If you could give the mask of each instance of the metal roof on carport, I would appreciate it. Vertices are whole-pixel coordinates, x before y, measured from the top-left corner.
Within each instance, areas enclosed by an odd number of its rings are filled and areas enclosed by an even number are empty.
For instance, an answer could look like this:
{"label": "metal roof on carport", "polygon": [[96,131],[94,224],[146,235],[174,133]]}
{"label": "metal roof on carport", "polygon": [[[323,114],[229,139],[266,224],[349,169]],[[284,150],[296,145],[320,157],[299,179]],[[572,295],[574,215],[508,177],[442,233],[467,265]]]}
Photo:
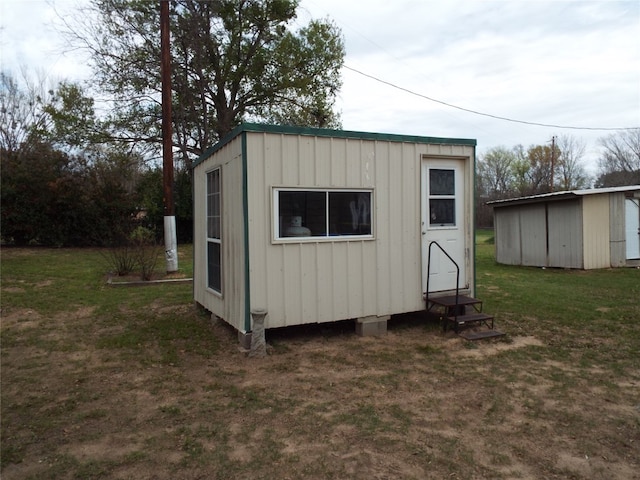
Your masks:
{"label": "metal roof on carport", "polygon": [[640,191],[640,185],[632,185],[630,186],[613,187],[603,188],[578,190],[562,191],[536,195],[492,201],[487,202],[487,205],[493,206],[494,208],[499,207],[508,206],[531,203],[536,203],[548,201],[559,201],[573,199],[587,195],[613,193],[632,191]]}

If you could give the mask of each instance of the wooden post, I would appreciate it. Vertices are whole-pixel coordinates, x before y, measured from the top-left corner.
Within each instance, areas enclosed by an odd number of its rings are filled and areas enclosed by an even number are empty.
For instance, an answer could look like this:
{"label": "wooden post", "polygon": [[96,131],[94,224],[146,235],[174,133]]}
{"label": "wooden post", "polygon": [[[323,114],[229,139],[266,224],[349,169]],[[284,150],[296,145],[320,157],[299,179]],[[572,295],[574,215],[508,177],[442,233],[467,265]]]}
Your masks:
{"label": "wooden post", "polygon": [[163,192],[164,214],[164,230],[166,271],[170,273],[178,270],[177,244],[175,221],[175,211],[173,197],[173,184],[174,180],[172,144],[171,68],[170,45],[169,10],[169,0],[161,0],[160,20],[161,40],[161,69],[162,91],[162,125],[163,147]]}

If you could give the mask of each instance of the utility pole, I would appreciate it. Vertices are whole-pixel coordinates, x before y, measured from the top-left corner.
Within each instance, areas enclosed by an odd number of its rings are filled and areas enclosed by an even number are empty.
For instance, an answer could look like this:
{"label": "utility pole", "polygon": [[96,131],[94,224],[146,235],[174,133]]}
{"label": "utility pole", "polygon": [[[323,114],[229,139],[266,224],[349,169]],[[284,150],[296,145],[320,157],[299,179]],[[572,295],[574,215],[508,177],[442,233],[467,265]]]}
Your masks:
{"label": "utility pole", "polygon": [[163,151],[163,192],[164,214],[164,233],[166,268],[167,273],[176,272],[178,268],[177,244],[174,201],[173,200],[173,184],[174,180],[172,142],[171,73],[169,16],[169,0],[160,0],[161,64],[162,94],[162,119]]}
{"label": "utility pole", "polygon": [[552,136],[551,143],[552,143],[551,148],[551,180],[550,191],[554,193],[554,181],[555,159],[555,144],[556,136]]}

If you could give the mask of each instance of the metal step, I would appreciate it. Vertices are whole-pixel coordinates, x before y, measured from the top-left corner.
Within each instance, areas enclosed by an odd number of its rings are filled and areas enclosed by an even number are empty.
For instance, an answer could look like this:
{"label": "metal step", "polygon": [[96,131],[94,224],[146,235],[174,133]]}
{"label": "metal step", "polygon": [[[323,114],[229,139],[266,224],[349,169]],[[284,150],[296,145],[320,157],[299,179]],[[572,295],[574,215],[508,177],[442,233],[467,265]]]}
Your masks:
{"label": "metal step", "polygon": [[[493,329],[493,316],[482,313],[470,313],[472,314],[467,314],[455,316],[450,316],[446,317],[445,322],[447,323],[449,322],[454,323],[454,332],[459,333],[461,327],[465,328],[469,326],[484,323],[488,328]],[[446,323],[445,325],[445,332],[446,330]]]}
{"label": "metal step", "polygon": [[447,320],[453,322],[458,324],[456,325],[463,325],[471,323],[476,323],[492,321],[494,317],[490,315],[482,313],[474,313],[470,314],[467,314],[455,316],[451,316],[447,317]]}
{"label": "metal step", "polygon": [[[482,313],[482,300],[465,295],[447,295],[442,297],[427,298],[427,313],[435,307],[443,310],[440,317],[443,329],[446,333],[449,325],[453,324],[456,333],[470,340],[503,336],[506,334],[494,329],[494,319],[493,315]],[[469,327],[476,327],[483,324],[488,327],[488,331],[479,331],[475,332],[469,331]]]}
{"label": "metal step", "polygon": [[498,330],[492,329],[490,330],[486,330],[474,332],[472,331],[464,331],[458,334],[459,336],[466,339],[471,341],[504,336],[506,334]]}
{"label": "metal step", "polygon": [[[438,297],[430,298],[432,297],[427,298],[427,301],[435,305],[441,306],[447,308],[456,307],[456,295],[449,295],[447,296]],[[457,300],[457,305],[473,305],[480,304],[483,302],[478,299],[464,295],[458,295]]]}

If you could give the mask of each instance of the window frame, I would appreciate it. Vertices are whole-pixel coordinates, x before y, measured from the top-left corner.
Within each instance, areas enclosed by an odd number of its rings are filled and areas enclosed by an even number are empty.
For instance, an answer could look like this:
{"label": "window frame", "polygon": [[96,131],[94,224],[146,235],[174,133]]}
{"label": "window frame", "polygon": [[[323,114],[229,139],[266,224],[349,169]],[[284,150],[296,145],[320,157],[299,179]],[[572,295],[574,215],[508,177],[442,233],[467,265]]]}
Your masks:
{"label": "window frame", "polygon": [[[272,243],[309,243],[332,242],[352,241],[375,240],[375,189],[359,187],[349,188],[294,187],[279,186],[272,186],[271,190],[272,204],[271,212],[272,214]],[[298,236],[291,237],[287,236],[280,236],[280,211],[279,196],[280,192],[316,192],[325,193],[325,229],[326,233],[322,235]],[[332,193],[369,193],[370,197],[369,207],[370,229],[370,234],[336,235],[329,234],[330,216],[330,206],[329,195]]]}
{"label": "window frame", "polygon": [[[457,169],[450,167],[435,166],[427,168],[427,196],[428,226],[428,230],[439,230],[454,229],[458,228],[459,219],[457,217],[457,203],[459,200],[457,196],[457,177],[458,173]],[[431,223],[431,204],[432,200],[453,200],[453,223]],[[431,172],[436,170],[449,171],[453,172],[453,194],[432,193],[431,188]]]}
{"label": "window frame", "polygon": [[[223,233],[222,218],[222,167],[216,167],[206,172],[205,176],[206,180],[206,226],[205,230],[206,240],[206,264],[207,280],[206,285],[207,289],[217,295],[222,296],[223,292],[223,272],[222,237]],[[210,244],[214,244],[218,245],[218,260],[219,278],[217,278],[219,285],[219,291],[213,285],[210,277],[210,268],[211,264],[210,253]],[[210,212],[211,205],[209,199],[211,195],[218,195],[218,212]],[[210,184],[209,180],[211,175],[217,173],[217,192],[209,192]],[[210,219],[217,219],[218,224],[217,229],[218,237],[210,236]]]}

